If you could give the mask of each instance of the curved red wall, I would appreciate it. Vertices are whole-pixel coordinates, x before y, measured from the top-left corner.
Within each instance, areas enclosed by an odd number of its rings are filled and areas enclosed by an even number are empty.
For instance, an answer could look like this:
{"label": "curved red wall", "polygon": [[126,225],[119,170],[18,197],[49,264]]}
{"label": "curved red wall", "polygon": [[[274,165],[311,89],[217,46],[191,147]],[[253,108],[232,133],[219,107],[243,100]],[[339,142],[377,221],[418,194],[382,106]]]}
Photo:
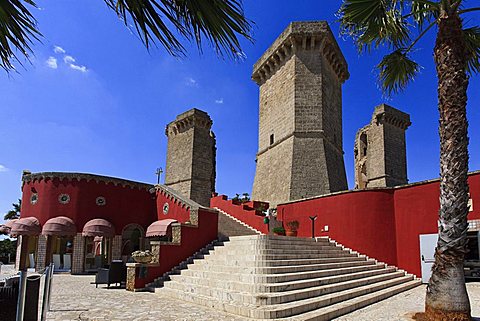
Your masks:
{"label": "curved red wall", "polygon": [[[102,218],[108,220],[115,226],[116,234],[121,234],[124,226],[133,223],[139,224],[146,229],[151,223],[157,220],[155,195],[150,193],[146,188],[141,188],[117,185],[100,181],[81,179],[81,181],[55,178],[44,178],[44,179],[25,182],[22,188],[22,200],[21,217],[36,216],[42,225],[49,219],[58,216],[66,216],[73,219],[79,232],[81,232],[85,223],[93,218]],[[58,199],[60,194],[68,194],[70,198],[69,204],[61,204]],[[106,197],[106,205],[100,206],[95,203],[98,196]],[[38,200],[36,204],[31,204],[30,197],[35,191],[38,195]]]}

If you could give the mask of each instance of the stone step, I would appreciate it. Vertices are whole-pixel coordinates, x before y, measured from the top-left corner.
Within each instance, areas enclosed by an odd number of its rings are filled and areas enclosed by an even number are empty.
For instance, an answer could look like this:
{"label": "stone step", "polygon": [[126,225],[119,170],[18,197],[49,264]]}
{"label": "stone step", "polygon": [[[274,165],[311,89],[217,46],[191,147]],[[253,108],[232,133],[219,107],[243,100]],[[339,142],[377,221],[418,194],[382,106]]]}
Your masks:
{"label": "stone step", "polygon": [[218,257],[208,257],[208,259],[194,261],[194,264],[203,265],[218,265],[244,267],[277,267],[282,266],[305,265],[310,265],[330,263],[348,262],[359,261],[365,261],[366,257],[361,255],[357,256],[351,255],[353,256],[319,258],[311,259],[277,260],[261,260],[257,261],[250,259],[249,260],[237,257],[227,259],[223,259]]}
{"label": "stone step", "polygon": [[341,302],[308,312],[302,314],[296,315],[292,318],[286,318],[276,319],[279,321],[328,321],[354,311],[383,300],[418,286],[421,285],[421,280],[414,279],[410,281],[368,294],[356,297],[352,299]]}
{"label": "stone step", "polygon": [[326,247],[318,249],[300,249],[302,250],[294,249],[272,249],[250,248],[241,248],[224,247],[220,248],[217,248],[209,252],[212,255],[226,255],[224,254],[233,255],[241,255],[248,254],[265,255],[290,254],[294,255],[313,254],[327,254],[332,253],[343,252],[352,253],[349,251],[345,250],[340,247]]}
{"label": "stone step", "polygon": [[285,266],[267,267],[255,267],[231,266],[216,264],[203,264],[199,261],[194,262],[194,264],[188,265],[188,270],[197,271],[208,271],[221,272],[234,273],[257,274],[275,274],[299,272],[316,271],[320,270],[345,268],[357,266],[373,265],[377,263],[373,259],[365,260],[350,260],[343,262],[318,264]]}
{"label": "stone step", "polygon": [[219,261],[229,261],[240,257],[245,260],[249,261],[288,260],[318,259],[323,258],[355,257],[358,255],[356,254],[345,251],[335,251],[324,253],[310,253],[288,254],[261,254],[253,253],[241,255],[236,254],[232,254],[228,252],[216,255],[212,250],[212,253],[206,254],[204,255],[205,259]]}
{"label": "stone step", "polygon": [[[388,270],[384,269],[348,274],[340,276],[321,278],[297,282],[262,284],[256,284],[252,282],[246,283],[239,281],[229,281],[217,279],[208,279],[185,276],[182,278],[172,277],[171,281],[165,283],[165,287],[192,292],[204,295],[208,295],[220,299],[234,297],[242,302],[252,304],[275,304],[287,302],[301,298],[303,299],[324,294],[324,293],[367,284],[403,276],[404,272],[395,272],[395,268]],[[253,295],[253,293],[264,293],[259,295]]]}
{"label": "stone step", "polygon": [[283,236],[265,235],[249,235],[247,236],[238,236],[230,237],[228,241],[230,244],[245,243],[258,243],[281,244],[288,244],[297,245],[306,244],[304,245],[312,244],[327,243],[331,243],[331,240],[328,238],[318,238],[314,239],[310,238],[294,237]]}
{"label": "stone step", "polygon": [[377,264],[373,265],[365,265],[332,269],[327,269],[316,271],[310,271],[294,272],[279,274],[273,274],[255,273],[251,271],[240,271],[237,273],[233,273],[226,271],[218,271],[195,269],[193,270],[189,269],[183,270],[181,275],[176,276],[175,279],[181,279],[182,276],[209,279],[241,282],[248,283],[273,283],[290,282],[299,280],[312,279],[337,275],[353,273],[365,271],[376,270],[385,268],[385,264]]}
{"label": "stone step", "polygon": [[[156,289],[156,292],[161,292],[172,297],[182,300],[210,307],[219,310],[255,319],[274,319],[290,317],[296,315],[323,308],[327,306],[385,289],[392,288],[404,283],[407,284],[414,279],[411,275],[404,276],[392,279],[349,289],[311,298],[273,305],[261,306],[257,304],[249,304],[242,301],[248,295],[234,292],[222,292],[226,295],[221,299],[196,292],[191,292],[187,290],[168,287],[160,289]],[[263,299],[265,296],[257,296],[257,298]],[[401,288],[398,292],[404,291],[402,286]]]}
{"label": "stone step", "polygon": [[272,249],[303,250],[311,250],[334,248],[343,248],[342,246],[334,243],[320,242],[318,243],[314,242],[303,244],[293,244],[282,242],[278,243],[278,242],[273,243],[269,242],[258,243],[250,242],[242,242],[232,243],[228,242],[220,242],[216,244],[216,249],[228,248],[237,249],[266,249],[264,250]]}
{"label": "stone step", "polygon": [[413,280],[413,276],[404,276],[396,278],[352,288],[342,291],[337,291],[321,296],[275,305],[261,307],[257,310],[253,310],[251,317],[258,318],[265,318],[269,319],[276,318],[288,317],[321,308],[336,303],[354,298],[363,295],[371,293],[404,283]]}

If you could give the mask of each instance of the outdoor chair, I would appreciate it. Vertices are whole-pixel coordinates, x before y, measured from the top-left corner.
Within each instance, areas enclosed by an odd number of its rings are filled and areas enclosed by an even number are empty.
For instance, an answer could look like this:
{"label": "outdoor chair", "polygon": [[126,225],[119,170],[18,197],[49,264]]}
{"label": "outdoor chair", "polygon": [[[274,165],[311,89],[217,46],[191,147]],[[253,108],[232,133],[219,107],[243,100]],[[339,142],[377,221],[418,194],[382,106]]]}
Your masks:
{"label": "outdoor chair", "polygon": [[99,284],[107,284],[107,288],[109,288],[111,284],[120,284],[126,281],[126,267],[122,261],[112,261],[112,262],[109,268],[99,268],[95,280],[95,284],[97,288]]}

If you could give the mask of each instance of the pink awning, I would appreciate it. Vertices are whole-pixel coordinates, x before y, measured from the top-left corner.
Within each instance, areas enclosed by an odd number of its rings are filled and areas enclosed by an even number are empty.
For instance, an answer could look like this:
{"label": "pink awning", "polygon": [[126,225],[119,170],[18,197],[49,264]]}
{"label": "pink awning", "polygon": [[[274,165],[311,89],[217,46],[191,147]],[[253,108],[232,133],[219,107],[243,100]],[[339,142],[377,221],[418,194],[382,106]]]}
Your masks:
{"label": "pink awning", "polygon": [[153,223],[148,227],[146,233],[146,237],[163,236],[167,234],[167,229],[170,224],[178,222],[177,220],[171,219],[163,219],[165,220],[160,220]]}
{"label": "pink awning", "polygon": [[13,235],[18,235],[35,236],[40,234],[41,232],[41,228],[39,220],[35,217],[28,217],[24,218],[21,218],[16,221],[12,224],[12,226],[10,234]]}
{"label": "pink awning", "polygon": [[42,231],[42,235],[59,236],[74,236],[76,233],[76,228],[75,224],[72,219],[64,216],[60,216],[53,218],[49,219],[44,225]]}
{"label": "pink awning", "polygon": [[5,222],[6,223],[2,225],[5,226],[11,229],[14,222],[18,220],[19,219],[11,219],[13,220],[9,220]]}
{"label": "pink awning", "polygon": [[113,225],[111,223],[104,219],[92,219],[85,224],[83,230],[82,235],[85,236],[96,237],[94,236],[113,237],[115,234],[115,229]]}

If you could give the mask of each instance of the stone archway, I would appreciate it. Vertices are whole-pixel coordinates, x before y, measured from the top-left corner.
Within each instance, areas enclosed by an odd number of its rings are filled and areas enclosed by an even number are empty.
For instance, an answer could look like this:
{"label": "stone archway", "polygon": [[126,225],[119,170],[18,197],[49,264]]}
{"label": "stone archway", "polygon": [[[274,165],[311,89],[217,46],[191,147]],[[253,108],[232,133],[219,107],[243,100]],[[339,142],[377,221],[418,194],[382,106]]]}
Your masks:
{"label": "stone archway", "polygon": [[133,223],[125,226],[122,231],[122,239],[121,254],[122,260],[127,261],[130,257],[132,252],[139,250],[143,250],[145,246],[144,242],[145,238],[145,231],[143,227],[138,224]]}

